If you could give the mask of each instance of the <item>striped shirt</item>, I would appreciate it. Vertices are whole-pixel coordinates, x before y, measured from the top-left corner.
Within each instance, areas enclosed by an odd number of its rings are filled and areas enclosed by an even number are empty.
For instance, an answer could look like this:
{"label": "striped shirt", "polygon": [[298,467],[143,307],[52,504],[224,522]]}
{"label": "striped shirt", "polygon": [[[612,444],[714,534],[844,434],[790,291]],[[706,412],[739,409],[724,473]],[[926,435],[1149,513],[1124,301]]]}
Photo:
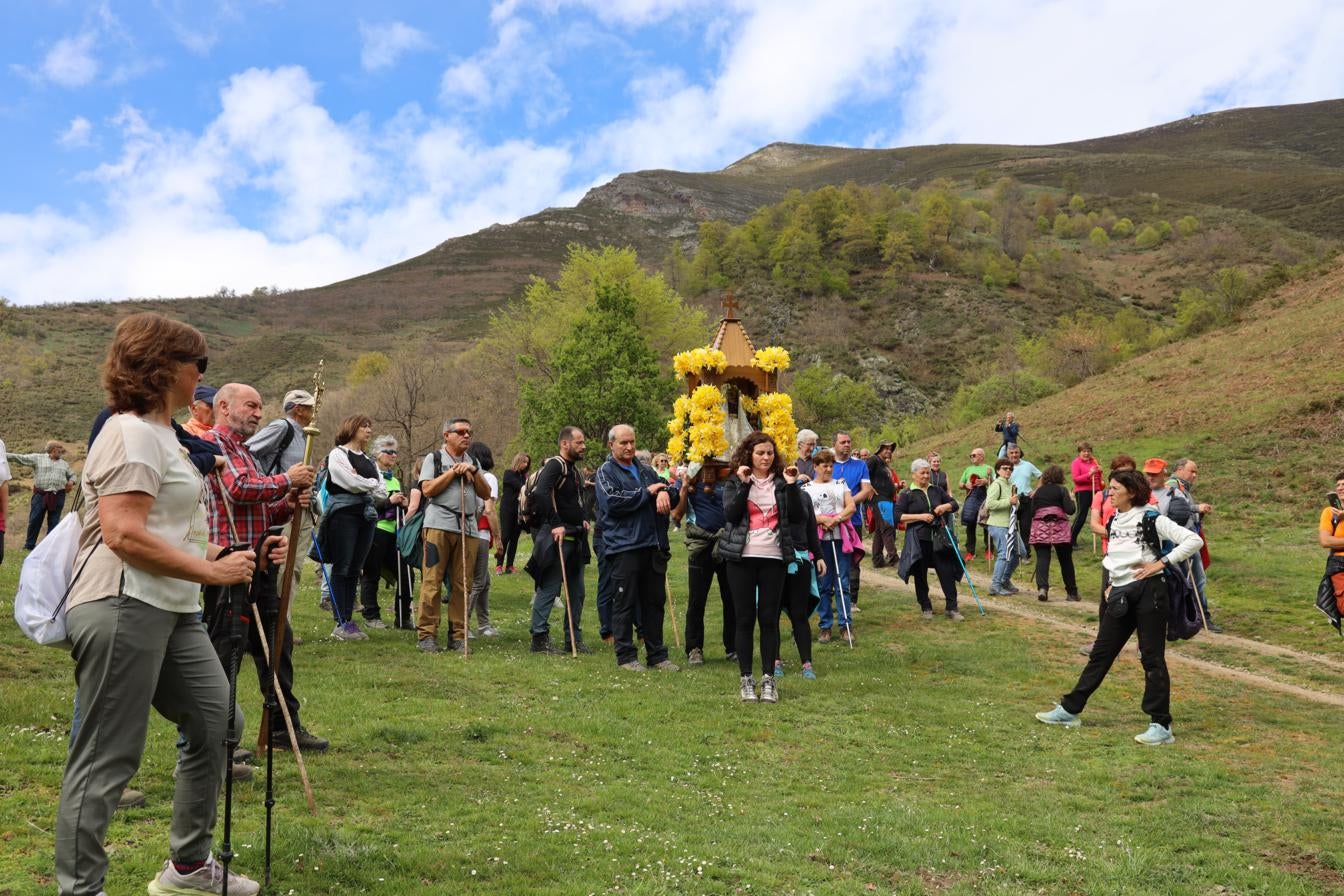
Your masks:
{"label": "striped shirt", "polygon": [[68,463],[63,459],[54,460],[45,452],[28,454],[6,453],[9,462],[31,467],[34,471],[34,488],[38,490],[56,492],[65,490],[67,484],[75,481],[75,477]]}

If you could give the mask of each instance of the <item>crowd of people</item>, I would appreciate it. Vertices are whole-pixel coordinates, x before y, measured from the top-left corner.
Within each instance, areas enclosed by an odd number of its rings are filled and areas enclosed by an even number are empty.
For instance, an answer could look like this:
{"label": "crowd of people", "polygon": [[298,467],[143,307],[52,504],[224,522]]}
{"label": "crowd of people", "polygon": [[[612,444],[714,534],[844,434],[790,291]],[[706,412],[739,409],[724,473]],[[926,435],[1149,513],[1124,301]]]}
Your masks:
{"label": "crowd of people", "polygon": [[[321,752],[329,743],[303,727],[284,599],[300,582],[304,551],[315,563],[336,642],[368,641],[367,630],[386,629],[378,593],[390,585],[393,627],[414,631],[420,652],[471,651],[470,640],[499,636],[488,611],[491,576],[512,575],[527,533],[531,550],[523,566],[534,582],[529,647],[538,654],[593,654],[583,635],[587,568],[595,559],[598,627],[620,670],[677,672],[665,636],[673,528],[686,547],[685,663],[706,664],[706,615],[717,584],[723,657],[737,666],[740,701],[776,703],[785,669],[780,620],[787,615],[803,680],[817,679],[813,643],[857,645],[864,556],[912,585],[920,617],[935,618],[928,573],[934,573],[946,621],[963,622],[958,591],[984,544],[991,596],[1019,594],[1013,578],[1020,561],[1033,562],[1036,599],[1050,601],[1051,562],[1057,558],[1066,601],[1081,601],[1073,556],[1083,532],[1101,539],[1103,575],[1099,628],[1079,683],[1039,720],[1072,727],[1130,635],[1139,634],[1150,728],[1137,739],[1148,745],[1173,741],[1165,658],[1166,574],[1185,569],[1208,620],[1200,531],[1211,506],[1195,499],[1196,461],[1115,457],[1106,478],[1085,441],[1070,465],[1037,467],[1023,456],[1020,425],[1009,413],[999,425],[1004,440],[992,465],[979,447],[954,481],[936,453],[894,465],[895,444],[856,450],[849,432],[835,432],[828,447],[808,428],[784,451],[764,432],[752,432],[724,459],[682,465],[638,449],[639,433],[622,423],[605,432],[605,458],[589,462],[589,435],[570,425],[557,432],[555,453],[539,464],[518,453],[499,479],[468,418],[446,420],[438,448],[403,465],[400,444],[363,414],[346,417],[315,464],[307,451],[317,399],[301,388],[284,395],[281,416],[263,425],[264,397],[248,384],[203,385],[208,359],[204,338],[191,327],[148,312],[120,324],[102,372],[109,402],[95,424],[82,477],[77,480],[58,442],[35,454],[3,453],[0,458],[35,471],[27,547],[54,524],[77,481],[82,529],[68,612],[76,679],[76,710],[57,826],[57,879],[62,893],[98,892],[108,863],[102,839],[140,761],[150,706],[180,726],[171,856],[148,890],[152,893],[212,891],[228,873],[230,893],[256,893],[257,884],[220,866],[209,852],[219,783],[245,750],[226,757],[218,748],[229,720],[240,731],[244,702],[228,700],[231,668],[201,619],[201,586],[247,586],[259,601],[257,625],[245,644],[255,660],[262,700],[280,709],[264,724],[271,744]],[[1344,556],[1344,510],[1322,522],[1322,545]],[[561,604],[562,647],[550,635],[556,604]]]}

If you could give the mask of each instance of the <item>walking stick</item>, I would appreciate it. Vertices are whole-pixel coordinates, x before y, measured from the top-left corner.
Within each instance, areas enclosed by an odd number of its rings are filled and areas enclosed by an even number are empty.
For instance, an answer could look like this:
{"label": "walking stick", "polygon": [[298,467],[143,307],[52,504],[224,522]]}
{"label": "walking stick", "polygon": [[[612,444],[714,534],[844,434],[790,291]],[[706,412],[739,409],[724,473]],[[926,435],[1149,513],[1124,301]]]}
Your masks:
{"label": "walking stick", "polygon": [[569,588],[567,581],[567,575],[564,552],[563,537],[557,540],[557,550],[561,573],[570,643],[572,657],[577,659],[577,643]]}
{"label": "walking stick", "polygon": [[234,585],[227,589],[230,653],[227,673],[229,698],[228,721],[224,742],[226,761],[224,820],[223,832],[219,855],[224,871],[222,896],[227,896],[230,863],[234,855],[231,842],[232,822],[233,776],[231,772],[232,758],[239,741],[234,731],[237,720],[237,676],[243,638],[242,619],[242,594],[246,589],[247,585]]}
{"label": "walking stick", "polygon": [[838,552],[836,545],[838,539],[834,539],[830,541],[833,558],[834,568],[833,573],[835,577],[840,596],[841,608],[844,614],[846,635],[850,648],[853,649],[854,645],[852,631],[853,621],[851,612],[845,596],[844,584],[839,573]]}
{"label": "walking stick", "polygon": [[954,533],[953,528],[945,525],[944,527],[948,533],[958,560],[973,598],[977,604],[979,611],[982,616],[987,615],[982,603],[979,599],[972,580],[960,552]]}
{"label": "walking stick", "polygon": [[667,571],[665,569],[665,591],[668,601],[668,607],[671,618],[672,626],[674,633],[674,641],[678,650],[681,650],[682,646],[677,623],[677,616],[674,601],[670,587],[670,579]]}
{"label": "walking stick", "polygon": [[467,565],[465,545],[467,536],[466,527],[466,483],[463,479],[461,483],[460,506],[460,537],[459,550],[462,560],[462,572],[463,628],[462,634],[463,652],[464,657],[469,656],[470,652],[469,643],[469,614],[470,610],[469,593],[469,588],[467,580]]}
{"label": "walking stick", "polygon": [[1200,561],[1198,554],[1185,564],[1185,572],[1195,599],[1194,599],[1201,621],[1202,625],[1205,629],[1209,629],[1209,624],[1203,606],[1193,575],[1192,568],[1189,564]]}
{"label": "walking stick", "polygon": [[[409,609],[410,587],[409,572],[400,551],[400,543],[399,536],[404,524],[405,506],[399,505],[396,510],[396,515],[394,537],[394,559],[397,569],[397,593],[394,597],[395,606],[394,613],[394,622],[399,627],[409,623]],[[403,580],[405,580],[406,590],[402,591]],[[406,599],[403,605],[403,595]]]}
{"label": "walking stick", "polygon": [[[257,604],[253,601],[250,606],[252,611],[265,661],[272,669],[272,693],[282,717],[298,767],[305,792],[306,799],[310,813],[316,815],[316,804],[292,720],[287,705],[283,699],[279,699],[280,683],[276,664],[272,662],[273,654],[268,643],[265,630]],[[268,764],[272,747],[271,741],[268,735],[264,746],[268,753]],[[270,817],[268,803],[268,831]],[[280,623],[277,619],[277,632]]]}

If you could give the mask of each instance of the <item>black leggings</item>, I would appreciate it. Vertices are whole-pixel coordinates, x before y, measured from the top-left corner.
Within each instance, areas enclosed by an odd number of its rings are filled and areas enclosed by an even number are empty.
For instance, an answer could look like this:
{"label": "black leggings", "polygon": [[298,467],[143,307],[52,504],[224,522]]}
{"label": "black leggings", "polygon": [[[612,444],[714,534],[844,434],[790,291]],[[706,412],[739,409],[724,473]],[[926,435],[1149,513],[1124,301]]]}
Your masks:
{"label": "black leggings", "polygon": [[1073,545],[1077,546],[1078,538],[1083,528],[1087,527],[1094,493],[1091,491],[1079,490],[1074,493],[1077,505],[1077,513],[1071,527],[1071,540]]}
{"label": "black leggings", "polygon": [[811,591],[812,567],[810,563],[800,562],[798,572],[786,576],[784,591],[785,605],[783,609],[787,612],[791,623],[793,637],[798,650],[801,663],[808,664],[812,662],[812,631],[810,623],[814,602]]}
{"label": "black leggings", "polygon": [[763,675],[772,675],[780,644],[779,619],[786,574],[782,559],[748,558],[727,563],[728,582],[735,610],[736,627],[735,648],[738,655],[740,675],[751,675],[753,666],[753,630],[759,622]]}
{"label": "black leggings", "polygon": [[984,543],[988,549],[992,543],[990,539],[987,526],[979,526],[975,523],[965,523],[966,541],[964,547],[964,552],[973,555],[976,553],[977,539],[976,529],[979,528],[983,531]]}
{"label": "black leggings", "polygon": [[943,592],[946,612],[950,612],[958,610],[957,580],[960,567],[956,559],[950,551],[933,551],[930,543],[921,541],[920,547],[924,555],[911,568],[910,573],[914,581],[917,601],[922,610],[932,610],[927,576],[930,568],[934,569]]}
{"label": "black leggings", "polygon": [[497,565],[513,567],[522,529],[518,521],[517,505],[511,506],[500,505],[500,542],[496,550]]}
{"label": "black leggings", "polygon": [[1045,544],[1034,544],[1036,556],[1035,583],[1038,589],[1048,589],[1052,547],[1058,555],[1061,574],[1067,595],[1077,595],[1077,587],[1071,546],[1066,544],[1053,545]]}

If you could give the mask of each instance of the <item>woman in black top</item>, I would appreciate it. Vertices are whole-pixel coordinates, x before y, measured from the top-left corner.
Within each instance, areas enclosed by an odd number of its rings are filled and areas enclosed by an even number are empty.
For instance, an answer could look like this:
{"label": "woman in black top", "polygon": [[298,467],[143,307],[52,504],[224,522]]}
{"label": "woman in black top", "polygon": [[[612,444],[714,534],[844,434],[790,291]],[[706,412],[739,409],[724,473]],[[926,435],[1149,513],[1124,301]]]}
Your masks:
{"label": "woman in black top", "polygon": [[906,523],[906,533],[898,572],[906,583],[913,575],[917,598],[923,617],[930,620],[933,615],[927,578],[930,567],[935,570],[945,597],[945,617],[955,621],[964,621],[958,610],[957,582],[963,573],[955,553],[955,546],[946,532],[940,533],[935,543],[935,529],[948,527],[954,518],[947,515],[957,510],[958,505],[945,489],[931,483],[931,465],[925,459],[917,459],[911,464],[912,484],[897,500],[893,512],[895,521]]}
{"label": "woman in black top", "polygon": [[326,488],[329,499],[318,534],[322,555],[332,566],[330,577],[333,613],[337,624],[331,637],[344,641],[367,640],[367,636],[352,619],[357,584],[372,543],[377,519],[376,506],[385,505],[388,499],[386,487],[374,460],[364,453],[372,432],[372,420],[365,415],[352,415],[343,421],[335,440],[336,446],[327,457],[328,478]]}
{"label": "woman in black top", "polygon": [[515,456],[509,469],[504,473],[500,492],[499,515],[501,532],[499,544],[496,551],[496,574],[511,574],[515,572],[514,562],[522,527],[519,520],[521,491],[525,484],[531,462],[528,454],[520,453]]}
{"label": "woman in black top", "polygon": [[1058,555],[1067,601],[1079,601],[1072,556],[1073,542],[1070,520],[1076,511],[1075,502],[1064,485],[1064,473],[1059,465],[1050,465],[1045,470],[1038,486],[1033,495],[1030,540],[1036,551],[1035,579],[1038,590],[1038,601],[1048,601],[1049,577],[1052,547]]}

